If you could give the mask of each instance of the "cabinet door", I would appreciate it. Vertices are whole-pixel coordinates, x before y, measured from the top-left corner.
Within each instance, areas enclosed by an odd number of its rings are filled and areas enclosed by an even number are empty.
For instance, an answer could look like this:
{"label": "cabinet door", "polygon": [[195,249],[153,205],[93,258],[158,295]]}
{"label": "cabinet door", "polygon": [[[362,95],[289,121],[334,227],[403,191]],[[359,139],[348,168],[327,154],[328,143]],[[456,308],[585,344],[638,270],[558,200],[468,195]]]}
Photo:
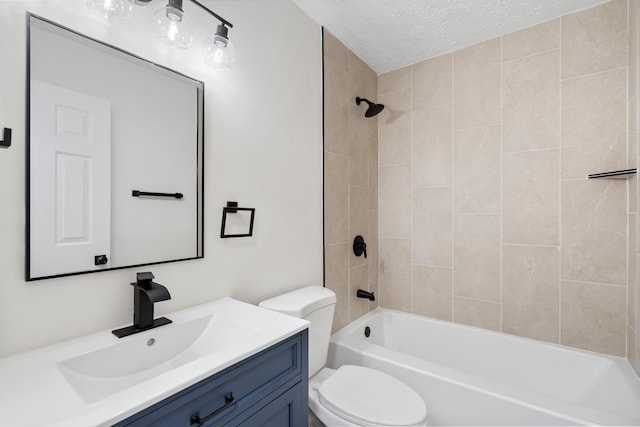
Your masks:
{"label": "cabinet door", "polygon": [[298,384],[279,396],[272,400],[266,399],[224,425],[223,427],[298,427],[308,425],[308,410],[307,399],[302,397],[306,397],[307,390],[302,388],[302,383]]}
{"label": "cabinet door", "polygon": [[[279,343],[154,405],[116,424],[115,427],[200,427],[221,426],[252,413],[268,404],[281,395],[301,384],[297,397],[306,409],[308,398],[307,392],[308,382],[307,329],[297,335]],[[194,416],[199,419],[194,422]],[[306,421],[302,424],[293,425],[306,425]]]}

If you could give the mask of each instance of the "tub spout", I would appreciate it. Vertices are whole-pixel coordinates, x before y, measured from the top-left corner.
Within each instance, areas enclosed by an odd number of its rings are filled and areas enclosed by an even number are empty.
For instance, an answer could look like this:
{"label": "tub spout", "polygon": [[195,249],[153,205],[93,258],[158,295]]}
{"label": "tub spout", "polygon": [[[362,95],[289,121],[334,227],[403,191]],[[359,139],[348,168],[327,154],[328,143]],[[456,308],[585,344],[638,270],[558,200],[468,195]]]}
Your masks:
{"label": "tub spout", "polygon": [[361,289],[357,289],[356,296],[356,297],[361,298],[369,299],[371,301],[375,301],[375,296],[373,292],[369,292]]}

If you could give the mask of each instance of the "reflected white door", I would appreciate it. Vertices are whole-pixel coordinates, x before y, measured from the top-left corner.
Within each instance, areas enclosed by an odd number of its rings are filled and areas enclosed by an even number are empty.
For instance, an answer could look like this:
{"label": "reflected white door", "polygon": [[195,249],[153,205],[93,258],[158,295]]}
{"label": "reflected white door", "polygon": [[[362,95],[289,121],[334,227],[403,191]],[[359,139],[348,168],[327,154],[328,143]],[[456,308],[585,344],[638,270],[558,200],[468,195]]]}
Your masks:
{"label": "reflected white door", "polygon": [[30,278],[42,277],[109,267],[110,262],[96,266],[95,257],[103,255],[110,259],[110,172],[111,142],[110,105],[108,101],[32,79],[30,103],[30,225]]}

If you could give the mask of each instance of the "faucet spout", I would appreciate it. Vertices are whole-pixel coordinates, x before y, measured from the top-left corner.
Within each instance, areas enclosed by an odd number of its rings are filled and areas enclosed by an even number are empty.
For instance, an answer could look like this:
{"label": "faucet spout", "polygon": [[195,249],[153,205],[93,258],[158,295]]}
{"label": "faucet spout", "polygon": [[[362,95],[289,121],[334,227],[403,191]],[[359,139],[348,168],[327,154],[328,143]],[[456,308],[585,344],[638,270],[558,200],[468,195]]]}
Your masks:
{"label": "faucet spout", "polygon": [[118,337],[122,337],[153,328],[173,322],[165,317],[154,319],[154,303],[171,299],[171,295],[166,287],[153,281],[154,275],[150,272],[137,273],[137,281],[131,284],[134,288],[134,318],[133,325],[128,327],[112,331]]}

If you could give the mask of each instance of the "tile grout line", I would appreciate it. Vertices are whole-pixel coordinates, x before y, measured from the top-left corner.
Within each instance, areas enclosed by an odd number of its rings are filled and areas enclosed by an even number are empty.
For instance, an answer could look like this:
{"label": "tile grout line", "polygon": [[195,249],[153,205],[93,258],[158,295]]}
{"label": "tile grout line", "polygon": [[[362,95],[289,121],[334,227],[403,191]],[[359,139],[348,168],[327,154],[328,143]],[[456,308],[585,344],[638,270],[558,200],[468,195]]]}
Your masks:
{"label": "tile grout line", "polygon": [[558,207],[558,228],[559,234],[558,238],[559,246],[558,256],[559,262],[559,273],[557,286],[558,292],[558,308],[557,306],[558,320],[557,330],[558,336],[558,343],[562,345],[562,277],[563,273],[562,250],[563,237],[562,228],[562,148],[563,144],[562,137],[562,111],[563,89],[562,79],[563,45],[563,36],[562,31],[564,18],[560,16],[559,31],[559,50],[558,73],[559,90],[558,99],[559,106],[558,111],[559,128],[558,131],[559,147],[558,166],[560,179],[558,183],[559,190],[558,193],[559,202]]}
{"label": "tile grout line", "polygon": [[[350,105],[347,109],[347,133],[348,173],[348,186],[347,193],[348,197],[347,208],[348,234],[348,238],[347,242],[351,241],[352,226],[351,221],[352,198],[351,189],[351,175],[352,163],[351,155],[349,131],[351,130],[352,126],[350,122],[350,118],[353,114],[349,114]],[[346,309],[347,313],[347,325],[351,317],[351,300],[350,296],[351,282],[351,254],[348,250],[347,271],[347,305]],[[348,82],[348,89],[350,93],[351,91],[352,82],[350,76],[350,66],[349,68],[351,52],[347,47],[347,63],[346,74]]]}
{"label": "tile grout line", "polygon": [[562,281],[567,282],[579,284],[597,286],[602,286],[616,288],[624,288],[627,286],[624,284],[607,283],[601,282],[585,281],[581,280],[565,279]]}
{"label": "tile grout line", "polygon": [[598,75],[612,72],[616,71],[620,71],[628,67],[626,66],[620,66],[622,67],[617,67],[598,71],[589,73],[581,74],[576,76],[570,77],[563,79],[561,74],[560,79],[560,83],[564,82],[576,80],[584,78],[591,77]]}
{"label": "tile grout line", "polygon": [[[631,241],[629,232],[630,230],[630,199],[629,195],[630,185],[629,180],[625,180],[626,212],[626,278],[625,313],[624,329],[625,347],[625,357],[628,355],[629,341],[627,330],[629,322],[629,303],[630,289],[629,285],[630,270],[629,272]],[[625,155],[627,168],[629,167],[630,161],[629,151],[630,147],[629,123],[630,109],[629,110],[630,103],[629,94],[630,84],[629,86],[630,78],[629,62],[630,52],[630,38],[627,36],[627,52],[626,105],[626,150]],[[632,1],[627,1],[627,35],[631,33],[631,5]]]}
{"label": "tile grout line", "polygon": [[455,90],[454,91],[455,80],[454,65],[455,67],[454,56],[453,54],[450,55],[451,67],[451,116],[450,128],[451,132],[450,141],[451,165],[450,163],[451,185],[451,249],[450,253],[451,259],[451,281],[450,285],[451,297],[451,321],[455,322],[454,311],[455,303],[454,305],[455,261],[455,202],[454,204],[455,196],[455,172],[454,174],[455,156],[454,152],[455,128],[454,119],[455,113],[455,102],[454,98]]}
{"label": "tile grout line", "polygon": [[[638,342],[640,337],[639,334],[640,330],[638,328],[638,303],[639,299],[638,295],[640,288],[638,285],[638,253],[640,253],[638,250],[638,216],[636,216],[636,249],[633,255],[636,260],[635,283],[634,282],[635,292],[635,297],[633,303],[633,309],[635,320],[633,327],[635,334],[635,343],[636,361],[640,364],[640,356],[637,351],[640,349]],[[635,39],[636,43],[635,56],[635,67],[636,75],[634,75],[636,92],[635,96],[636,110],[635,118],[636,122],[633,130],[635,138],[635,148],[636,154],[635,163],[638,167],[638,98],[638,75],[639,69],[638,44],[640,40],[638,20],[640,17],[640,8],[637,8],[633,13],[635,14],[636,30],[636,35]],[[636,181],[636,193],[635,197],[636,203],[635,209],[637,215],[638,212],[638,181]],[[634,365],[638,372],[640,372],[640,365],[636,366]]]}
{"label": "tile grout line", "polygon": [[413,80],[413,65],[409,66],[410,78],[410,88],[409,86],[410,94],[410,124],[411,128],[410,135],[410,148],[409,146],[410,160],[409,172],[410,176],[410,189],[409,193],[410,203],[410,231],[410,264],[409,266],[410,270],[410,312],[414,313],[414,309],[415,303],[414,299],[415,295],[414,288],[414,274],[413,270],[414,256],[413,241],[414,243],[414,215],[413,174],[414,159],[413,155],[414,141],[414,130],[413,103],[414,99]]}
{"label": "tile grout line", "polygon": [[504,127],[504,89],[503,85],[504,81],[503,67],[504,69],[503,54],[503,35],[500,38],[500,100],[500,236],[499,243],[500,241],[499,253],[500,255],[499,266],[500,300],[500,331],[503,332],[504,328],[504,294],[503,271],[503,264],[504,218],[504,214],[503,210],[504,206],[504,190],[503,186],[504,170],[504,155],[503,151],[504,145],[503,139]]}
{"label": "tile grout line", "polygon": [[[501,60],[503,64],[506,63],[514,62],[520,60],[527,59],[535,56],[549,53],[557,50],[559,51],[560,50],[560,46],[553,48],[521,56],[512,58],[506,60],[502,59],[504,55],[501,55]],[[525,30],[532,27],[528,27],[524,29],[522,30]]]}

